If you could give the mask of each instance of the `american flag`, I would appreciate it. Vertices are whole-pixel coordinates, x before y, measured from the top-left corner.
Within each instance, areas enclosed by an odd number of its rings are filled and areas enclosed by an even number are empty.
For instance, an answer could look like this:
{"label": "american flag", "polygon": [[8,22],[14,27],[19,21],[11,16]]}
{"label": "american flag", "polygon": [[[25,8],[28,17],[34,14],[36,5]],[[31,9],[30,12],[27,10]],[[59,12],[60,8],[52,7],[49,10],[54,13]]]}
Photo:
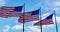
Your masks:
{"label": "american flag", "polygon": [[23,13],[21,13],[23,6],[19,6],[13,7],[14,6],[9,7],[5,6],[2,6],[1,9],[0,13],[0,17],[6,17],[4,18],[11,17],[12,17],[16,16],[14,17],[19,16]]}
{"label": "american flag", "polygon": [[47,25],[53,24],[52,16],[54,15],[52,14],[50,15],[44,19],[34,24],[34,26],[46,25]]}
{"label": "american flag", "polygon": [[10,6],[2,6],[1,9],[3,11],[16,11],[21,12],[23,7],[24,6],[15,6],[17,7],[12,6],[8,7]]}
{"label": "american flag", "polygon": [[[23,19],[24,19],[24,22],[27,22],[39,20],[39,10],[41,9],[37,9],[37,10],[30,12],[26,12],[25,15],[20,17],[19,22],[23,23]],[[24,17],[24,18],[23,18],[23,17]]]}

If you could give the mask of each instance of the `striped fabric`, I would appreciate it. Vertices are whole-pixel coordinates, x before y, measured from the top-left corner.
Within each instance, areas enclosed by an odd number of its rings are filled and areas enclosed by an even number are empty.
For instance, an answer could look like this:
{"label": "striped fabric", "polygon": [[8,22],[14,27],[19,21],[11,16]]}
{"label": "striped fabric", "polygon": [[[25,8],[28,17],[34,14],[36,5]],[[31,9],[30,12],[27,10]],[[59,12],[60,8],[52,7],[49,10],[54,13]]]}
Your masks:
{"label": "striped fabric", "polygon": [[21,14],[23,6],[18,6],[14,7],[10,6],[12,7],[2,6],[1,9],[0,13],[0,17],[16,17],[21,15],[22,13]]}
{"label": "striped fabric", "polygon": [[[39,16],[25,16],[24,18],[24,22],[27,22],[39,20]],[[23,18],[21,18],[20,17],[19,22],[23,23]]]}
{"label": "striped fabric", "polygon": [[26,12],[23,17],[22,15],[19,20],[19,22],[23,23],[23,18],[25,23],[26,22],[27,22],[39,20],[39,9],[36,10],[31,12]]}

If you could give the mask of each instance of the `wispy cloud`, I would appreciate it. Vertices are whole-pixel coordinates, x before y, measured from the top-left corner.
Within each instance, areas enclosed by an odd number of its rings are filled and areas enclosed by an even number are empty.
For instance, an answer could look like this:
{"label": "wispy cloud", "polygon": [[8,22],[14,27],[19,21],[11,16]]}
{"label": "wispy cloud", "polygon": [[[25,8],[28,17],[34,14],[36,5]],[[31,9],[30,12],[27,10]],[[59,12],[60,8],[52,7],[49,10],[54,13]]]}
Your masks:
{"label": "wispy cloud", "polygon": [[3,29],[3,32],[8,32],[11,27],[9,25],[5,25]]}
{"label": "wispy cloud", "polygon": [[34,32],[41,32],[39,31],[41,30],[36,27],[32,26],[28,26],[29,29]]}
{"label": "wispy cloud", "polygon": [[[25,28],[25,32],[27,31],[28,32],[40,32],[40,29],[37,28],[37,26],[24,26]],[[16,30],[23,30],[23,25],[16,25],[11,28],[11,29]]]}
{"label": "wispy cloud", "polygon": [[58,6],[60,6],[60,1],[55,1],[54,0],[53,5]]}
{"label": "wispy cloud", "polygon": [[0,6],[4,6],[6,4],[5,0],[0,0]]}
{"label": "wispy cloud", "polygon": [[[60,17],[56,16],[57,23],[60,23]],[[53,20],[55,23],[55,17],[53,15]]]}
{"label": "wispy cloud", "polygon": [[16,25],[12,27],[12,29],[17,30],[23,29],[23,25],[22,24],[20,25]]}

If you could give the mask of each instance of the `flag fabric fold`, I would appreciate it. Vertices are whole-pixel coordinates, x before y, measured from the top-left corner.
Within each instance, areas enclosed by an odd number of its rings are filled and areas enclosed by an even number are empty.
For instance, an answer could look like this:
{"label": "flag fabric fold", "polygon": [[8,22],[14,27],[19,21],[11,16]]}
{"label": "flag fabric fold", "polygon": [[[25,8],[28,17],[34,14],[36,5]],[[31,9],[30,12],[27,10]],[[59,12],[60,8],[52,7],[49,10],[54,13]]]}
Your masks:
{"label": "flag fabric fold", "polygon": [[44,19],[34,24],[34,26],[46,25],[54,24],[53,23],[53,19],[52,21],[53,14],[50,15]]}

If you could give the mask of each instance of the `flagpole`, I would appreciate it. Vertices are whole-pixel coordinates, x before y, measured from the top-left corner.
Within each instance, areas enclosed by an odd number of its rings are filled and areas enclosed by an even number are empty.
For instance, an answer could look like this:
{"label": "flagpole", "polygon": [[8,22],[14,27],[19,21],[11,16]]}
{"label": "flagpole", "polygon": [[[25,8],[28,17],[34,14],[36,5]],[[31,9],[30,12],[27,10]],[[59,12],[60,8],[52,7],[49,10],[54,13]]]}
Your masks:
{"label": "flagpole", "polygon": [[24,32],[24,27],[25,15],[25,4],[24,2],[24,6],[23,15],[23,32]]}
{"label": "flagpole", "polygon": [[40,24],[41,32],[42,32],[42,26],[41,15],[41,6],[40,8],[40,12],[39,10],[40,14],[40,20],[39,18]]}
{"label": "flagpole", "polygon": [[55,10],[54,12],[55,20],[56,32],[58,32],[58,28],[57,24],[56,15]]}

